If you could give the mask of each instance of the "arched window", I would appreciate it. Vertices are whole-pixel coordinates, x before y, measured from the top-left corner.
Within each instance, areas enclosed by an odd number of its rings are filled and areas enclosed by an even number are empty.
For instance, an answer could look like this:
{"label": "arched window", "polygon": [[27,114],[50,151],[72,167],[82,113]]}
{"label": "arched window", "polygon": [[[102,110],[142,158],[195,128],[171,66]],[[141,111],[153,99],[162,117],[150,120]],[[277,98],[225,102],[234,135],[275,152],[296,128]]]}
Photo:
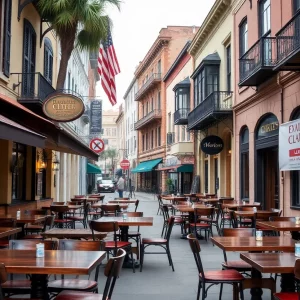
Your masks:
{"label": "arched window", "polygon": [[[292,171],[290,172],[291,176],[291,206],[294,207],[300,207],[300,171]],[[300,119],[300,107],[299,107],[292,113],[291,120],[293,120]]]}
{"label": "arched window", "polygon": [[249,199],[249,131],[247,126],[244,126],[241,131],[240,134],[240,195],[242,200]]}
{"label": "arched window", "polygon": [[51,42],[49,38],[45,38],[44,47],[44,76],[48,81],[51,85],[52,83],[53,65],[53,50]]}

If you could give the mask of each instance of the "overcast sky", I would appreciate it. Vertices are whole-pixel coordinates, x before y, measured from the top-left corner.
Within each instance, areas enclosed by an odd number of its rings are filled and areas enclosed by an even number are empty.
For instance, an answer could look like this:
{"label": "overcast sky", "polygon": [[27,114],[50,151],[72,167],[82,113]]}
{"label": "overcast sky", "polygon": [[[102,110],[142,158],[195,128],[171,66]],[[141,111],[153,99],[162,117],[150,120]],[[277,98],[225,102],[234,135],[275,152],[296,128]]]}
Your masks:
{"label": "overcast sky", "polygon": [[[116,9],[108,9],[108,13],[113,21],[112,37],[117,56],[120,64],[121,73],[116,76],[117,98],[118,103],[115,107],[119,106],[123,101],[123,97],[129,85],[133,78],[135,68],[144,57],[157,37],[161,28],[168,26],[166,25],[200,26],[211,8],[215,0],[153,0],[149,1],[145,0],[123,0],[120,12]],[[103,109],[110,109],[112,107],[102,88],[100,83],[98,83],[97,90],[97,95],[103,99]]]}

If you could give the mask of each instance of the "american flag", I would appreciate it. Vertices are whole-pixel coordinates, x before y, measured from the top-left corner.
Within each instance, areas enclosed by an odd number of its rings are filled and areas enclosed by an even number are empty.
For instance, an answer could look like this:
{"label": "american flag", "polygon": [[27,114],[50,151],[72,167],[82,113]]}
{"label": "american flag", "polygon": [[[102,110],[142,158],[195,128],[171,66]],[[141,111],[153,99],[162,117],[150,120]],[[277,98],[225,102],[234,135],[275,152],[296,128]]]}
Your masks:
{"label": "american flag", "polygon": [[101,77],[101,82],[102,86],[110,101],[113,107],[117,102],[116,97],[116,93],[115,76],[120,73],[120,70],[112,39],[110,32],[109,33],[106,42],[101,42],[99,51],[98,64],[98,71]]}

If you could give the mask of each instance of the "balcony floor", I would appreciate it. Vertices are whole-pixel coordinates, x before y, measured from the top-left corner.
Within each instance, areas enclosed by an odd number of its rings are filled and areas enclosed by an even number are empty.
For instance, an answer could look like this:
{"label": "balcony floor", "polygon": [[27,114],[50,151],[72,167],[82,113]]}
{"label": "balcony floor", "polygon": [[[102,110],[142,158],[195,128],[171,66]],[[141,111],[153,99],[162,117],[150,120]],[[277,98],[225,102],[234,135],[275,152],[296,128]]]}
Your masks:
{"label": "balcony floor", "polygon": [[243,80],[239,82],[239,86],[257,86],[263,83],[276,74],[276,72],[274,72],[273,67],[261,67],[258,69]]}

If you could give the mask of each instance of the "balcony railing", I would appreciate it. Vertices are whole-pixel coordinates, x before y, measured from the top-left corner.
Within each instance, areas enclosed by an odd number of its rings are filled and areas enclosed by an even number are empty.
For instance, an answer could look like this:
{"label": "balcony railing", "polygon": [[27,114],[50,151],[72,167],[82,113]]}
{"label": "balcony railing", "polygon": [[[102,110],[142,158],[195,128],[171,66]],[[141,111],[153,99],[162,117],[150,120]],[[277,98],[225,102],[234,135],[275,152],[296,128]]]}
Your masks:
{"label": "balcony railing", "polygon": [[240,73],[240,81],[239,85],[244,86],[256,86],[265,81],[269,77],[275,74],[272,70],[276,64],[277,58],[277,53],[276,38],[272,37],[262,37],[239,59]]}
{"label": "balcony railing", "polygon": [[153,73],[149,78],[142,86],[135,95],[135,101],[137,101],[141,98],[143,94],[149,90],[156,83],[161,81],[161,73]]}
{"label": "balcony railing", "polygon": [[42,104],[47,97],[52,93],[56,91],[48,80],[40,73],[11,73],[12,77],[13,86],[13,90],[17,92],[18,96],[18,100],[24,104],[29,103],[33,104],[34,103],[38,103]]}
{"label": "balcony railing", "polygon": [[188,115],[188,130],[195,129],[200,130],[214,123],[220,118],[224,118],[230,114],[232,114],[232,92],[222,91],[217,91],[212,93],[202,102],[191,111]]}
{"label": "balcony railing", "polygon": [[151,122],[156,119],[161,119],[162,115],[162,113],[160,109],[155,109],[149,113],[141,119],[136,122],[134,126],[135,130],[139,130],[140,129]]}
{"label": "balcony railing", "polygon": [[175,141],[175,132],[168,132],[167,135],[167,145],[172,145]]}
{"label": "balcony railing", "polygon": [[[300,48],[300,10],[280,31],[276,34],[277,44],[277,65],[275,69],[281,65],[288,62],[293,56],[299,52]],[[296,66],[293,67],[299,69],[299,62],[296,62]]]}
{"label": "balcony railing", "polygon": [[177,125],[184,125],[188,123],[187,118],[188,120],[188,115],[190,111],[190,109],[188,108],[181,108],[177,110],[176,110],[174,114],[174,124]]}

